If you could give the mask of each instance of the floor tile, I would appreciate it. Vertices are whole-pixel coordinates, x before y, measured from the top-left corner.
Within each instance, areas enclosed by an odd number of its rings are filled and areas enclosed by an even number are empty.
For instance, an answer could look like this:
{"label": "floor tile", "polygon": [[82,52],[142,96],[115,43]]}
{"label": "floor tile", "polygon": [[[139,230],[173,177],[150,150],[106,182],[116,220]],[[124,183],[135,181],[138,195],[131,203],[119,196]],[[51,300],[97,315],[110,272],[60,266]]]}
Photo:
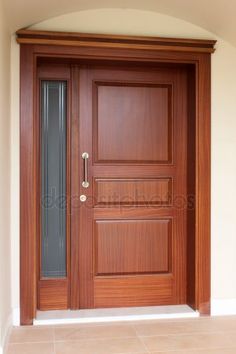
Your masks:
{"label": "floor tile", "polygon": [[77,324],[50,326],[18,327],[13,328],[10,337],[10,342],[6,354],[148,354],[236,354],[236,316],[226,317],[209,317],[194,319],[153,320],[130,322],[86,324]]}
{"label": "floor tile", "polygon": [[198,333],[221,332],[236,331],[236,320],[218,319],[197,319],[195,320],[179,321],[171,322],[163,321],[144,323],[136,323],[134,326],[138,335],[145,336],[173,334]]}
{"label": "floor tile", "polygon": [[16,327],[12,329],[9,340],[10,343],[17,343],[36,342],[52,342],[54,338],[53,335],[53,327],[32,327],[27,326],[23,327]]}
{"label": "floor tile", "polygon": [[234,348],[226,348],[214,349],[210,350],[208,349],[188,350],[172,351],[168,351],[162,352],[164,351],[158,352],[151,352],[148,354],[236,354],[236,347]]}
{"label": "floor tile", "polygon": [[224,333],[210,333],[208,334],[176,335],[146,337],[142,337],[142,339],[145,344],[150,352],[161,351],[181,350],[202,349],[212,349],[226,347],[233,347],[235,343],[235,338],[231,335]]}
{"label": "floor tile", "polygon": [[135,337],[136,335],[135,329],[131,326],[127,325],[109,325],[85,327],[81,325],[80,326],[76,326],[64,327],[55,327],[55,341],[61,340],[60,341],[72,340],[85,339],[106,338]]}
{"label": "floor tile", "polygon": [[120,339],[110,339],[86,340],[72,341],[62,342],[56,342],[55,345],[56,350],[56,354],[116,354],[120,353],[124,354],[129,353],[127,354],[134,353],[141,353],[145,352],[145,347],[142,343],[138,338],[124,338]]}
{"label": "floor tile", "polygon": [[19,344],[9,344],[8,346],[7,353],[5,354],[54,354],[54,344],[52,343],[23,343]]}

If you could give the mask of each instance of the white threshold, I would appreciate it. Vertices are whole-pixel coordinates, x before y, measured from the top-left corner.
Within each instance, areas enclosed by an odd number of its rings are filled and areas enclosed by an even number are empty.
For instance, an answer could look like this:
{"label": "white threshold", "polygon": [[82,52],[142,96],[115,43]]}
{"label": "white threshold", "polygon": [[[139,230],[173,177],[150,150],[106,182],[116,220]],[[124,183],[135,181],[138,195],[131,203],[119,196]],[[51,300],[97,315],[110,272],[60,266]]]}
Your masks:
{"label": "white threshold", "polygon": [[49,311],[38,311],[36,318],[34,321],[34,325],[45,325],[68,324],[74,324],[108,322],[133,321],[143,320],[164,319],[193,318],[199,317],[199,313],[186,305],[173,305],[169,306],[159,306],[143,307],[121,308],[95,309],[77,310],[73,311],[69,310]]}

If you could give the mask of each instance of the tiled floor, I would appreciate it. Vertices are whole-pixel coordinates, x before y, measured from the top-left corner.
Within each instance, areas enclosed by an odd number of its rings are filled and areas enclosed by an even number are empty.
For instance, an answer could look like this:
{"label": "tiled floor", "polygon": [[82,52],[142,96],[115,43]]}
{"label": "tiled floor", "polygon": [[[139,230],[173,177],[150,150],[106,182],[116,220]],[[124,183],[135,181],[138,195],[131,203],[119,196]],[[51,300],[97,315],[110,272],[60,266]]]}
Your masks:
{"label": "tiled floor", "polygon": [[167,353],[177,354],[181,353],[190,354],[236,354],[236,316],[224,317],[172,320],[159,320],[104,324],[98,324],[94,325],[88,324],[60,325],[56,326],[26,327],[14,328],[10,336],[10,341],[6,354],[130,354],[159,353],[163,354]]}

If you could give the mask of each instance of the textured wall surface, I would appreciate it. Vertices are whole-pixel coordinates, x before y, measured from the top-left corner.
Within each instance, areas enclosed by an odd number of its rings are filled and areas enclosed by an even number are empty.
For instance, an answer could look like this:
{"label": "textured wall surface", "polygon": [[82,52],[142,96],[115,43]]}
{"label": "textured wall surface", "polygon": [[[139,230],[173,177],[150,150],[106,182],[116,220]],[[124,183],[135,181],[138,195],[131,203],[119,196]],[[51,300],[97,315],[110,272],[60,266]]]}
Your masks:
{"label": "textured wall surface", "polygon": [[8,325],[10,321],[11,307],[11,301],[10,270],[10,218],[10,34],[7,29],[3,10],[0,3],[0,348],[2,346]]}

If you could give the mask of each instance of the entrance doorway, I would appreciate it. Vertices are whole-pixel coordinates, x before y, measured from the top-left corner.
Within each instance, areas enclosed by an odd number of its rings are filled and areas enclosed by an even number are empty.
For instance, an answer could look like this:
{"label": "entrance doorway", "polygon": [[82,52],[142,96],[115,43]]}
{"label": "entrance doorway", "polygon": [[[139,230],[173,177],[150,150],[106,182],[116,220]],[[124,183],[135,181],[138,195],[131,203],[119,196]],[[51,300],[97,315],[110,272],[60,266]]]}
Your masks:
{"label": "entrance doorway", "polygon": [[[21,324],[31,324],[36,310],[77,309],[187,304],[205,314],[209,313],[210,277],[209,199],[210,89],[210,54],[213,50],[214,41],[194,41],[182,40],[177,51],[175,39],[166,51],[157,49],[164,40],[158,38],[154,44],[151,39],[120,37],[77,35],[78,47],[75,43],[75,35],[52,34],[26,31],[18,31],[18,41],[22,43],[21,52],[21,212]],[[33,121],[33,131],[25,130]],[[54,37],[53,46],[48,45]],[[34,218],[27,219],[31,212]],[[32,185],[31,196],[28,188]]]}

